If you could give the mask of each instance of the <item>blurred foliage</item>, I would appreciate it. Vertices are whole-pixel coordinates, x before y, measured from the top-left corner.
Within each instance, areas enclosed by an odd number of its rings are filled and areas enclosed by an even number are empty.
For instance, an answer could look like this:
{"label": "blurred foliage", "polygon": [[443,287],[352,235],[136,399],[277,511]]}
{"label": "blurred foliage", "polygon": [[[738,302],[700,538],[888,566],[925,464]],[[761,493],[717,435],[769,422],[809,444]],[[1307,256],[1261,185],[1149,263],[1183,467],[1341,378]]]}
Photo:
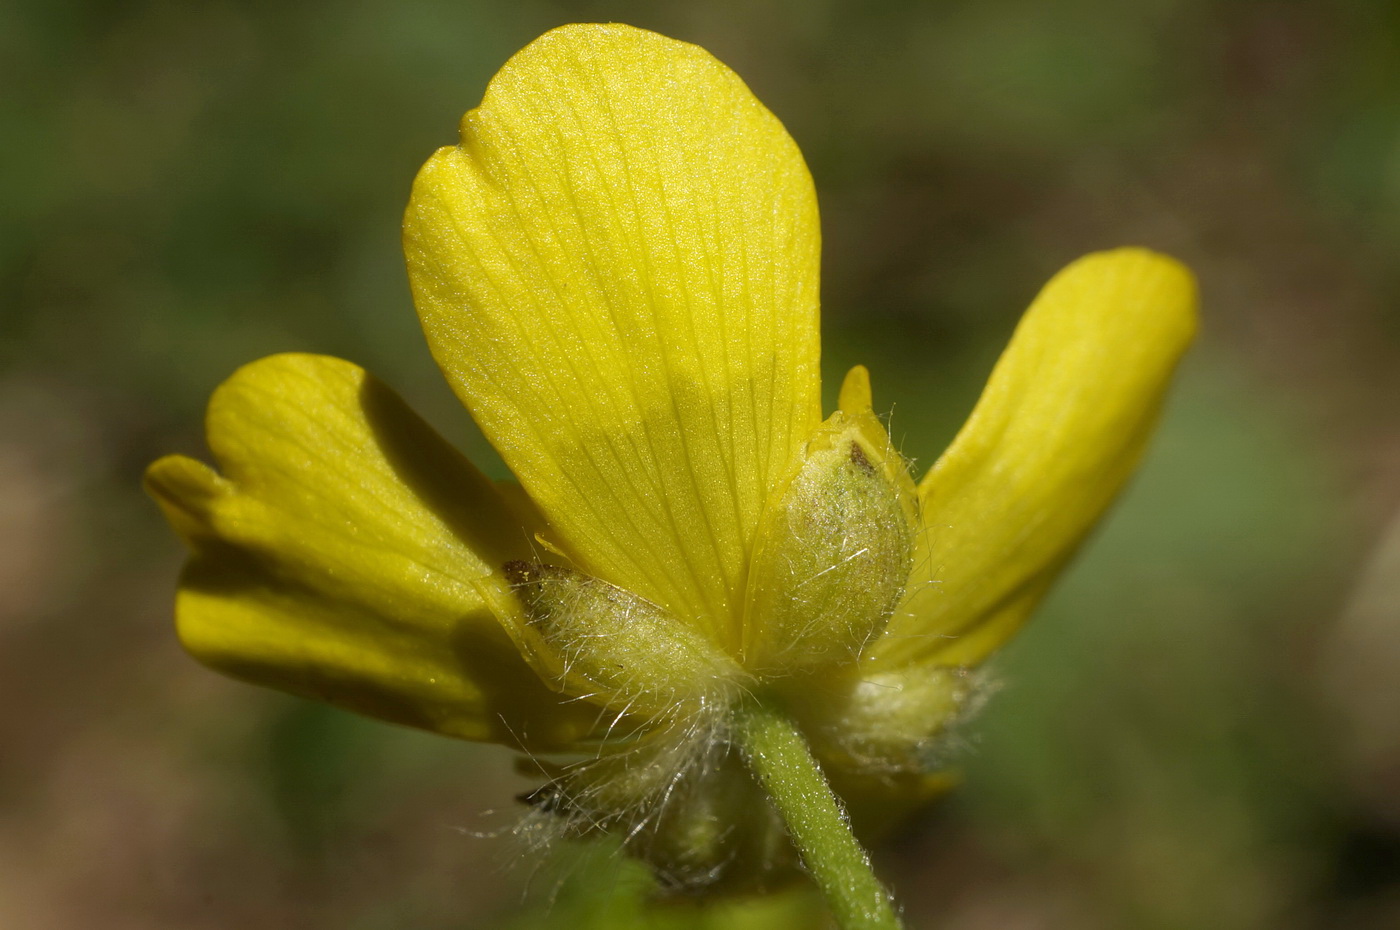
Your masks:
{"label": "blurred foliage", "polygon": [[[623,20],[703,44],[737,70],[788,125],[809,158],[822,199],[826,235],[825,344],[829,388],[849,363],[866,362],[903,451],[926,466],[964,417],[1018,314],[1050,272],[1089,249],[1138,242],[1180,255],[1202,276],[1207,324],[1144,473],[1031,628],[995,668],[999,691],[949,750],[967,783],[881,854],[914,925],[953,928],[1379,928],[1400,925],[1400,608],[1390,560],[1366,555],[1400,494],[1400,6],[1378,0],[1199,0],[697,1],[445,0],[177,3],[172,0],[8,0],[0,9],[0,647],[0,926],[51,928],[352,928],[813,926],[812,902],[800,894],[714,912],[645,906],[646,880],[606,849],[556,868],[509,834],[523,787],[503,749],[448,743],[223,681],[182,656],[169,630],[169,599],[181,552],[137,487],[142,467],[162,452],[200,453],[199,415],[211,389],[241,362],[286,349],[341,354],[379,373],[479,460],[500,469],[434,370],[411,311],[396,236],[410,179],[507,56],[553,24]],[[1365,596],[1348,592],[1364,560],[1373,566]]]}

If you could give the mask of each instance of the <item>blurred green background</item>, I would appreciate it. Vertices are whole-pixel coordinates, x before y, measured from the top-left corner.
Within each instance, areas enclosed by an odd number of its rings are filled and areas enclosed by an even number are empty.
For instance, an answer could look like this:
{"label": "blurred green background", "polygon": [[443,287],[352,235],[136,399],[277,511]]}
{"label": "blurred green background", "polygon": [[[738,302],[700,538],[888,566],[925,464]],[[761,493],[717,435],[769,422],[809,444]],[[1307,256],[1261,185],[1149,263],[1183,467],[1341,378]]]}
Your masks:
{"label": "blurred green background", "polygon": [[[825,234],[824,326],[828,389],[851,362],[866,362],[903,451],[926,466],[953,434],[1023,307],[1052,272],[1084,251],[1132,242],[1183,257],[1202,278],[1206,323],[1144,472],[1029,630],[995,665],[999,692],[954,749],[967,784],[879,852],[914,926],[982,930],[1130,928],[1392,928],[1400,925],[1400,524],[1387,525],[1400,497],[1400,7],[1391,2],[830,0],[693,0],[689,3],[402,0],[393,3],[8,0],[0,4],[0,826],[0,926],[23,929],[621,927],[631,916],[599,909],[599,891],[633,879],[614,857],[543,867],[500,834],[516,817],[510,752],[406,732],[221,679],[182,655],[170,630],[170,600],[182,550],[138,488],[143,465],[167,451],[201,454],[200,414],[211,389],[241,363],[286,349],[340,354],[380,374],[481,461],[488,456],[431,364],[411,309],[397,239],[410,179],[511,52],[560,22],[619,19],[702,44],[737,70],[785,122],[808,156],[822,200]],[[800,927],[814,920],[802,901],[772,904]]]}

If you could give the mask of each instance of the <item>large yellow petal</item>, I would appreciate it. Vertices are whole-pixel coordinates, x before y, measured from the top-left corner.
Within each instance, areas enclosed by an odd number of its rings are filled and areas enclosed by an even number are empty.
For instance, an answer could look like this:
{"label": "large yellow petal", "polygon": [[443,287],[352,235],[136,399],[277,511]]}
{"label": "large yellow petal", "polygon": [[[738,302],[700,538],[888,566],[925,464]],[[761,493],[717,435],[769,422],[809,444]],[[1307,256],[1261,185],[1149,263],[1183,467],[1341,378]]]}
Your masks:
{"label": "large yellow petal", "polygon": [[565,704],[528,668],[474,589],[473,582],[497,571],[505,560],[530,551],[528,516],[512,510],[492,484],[380,383],[349,362],[320,356],[283,354],[245,366],[215,392],[207,416],[208,440],[222,474],[193,459],[172,455],[153,464],[146,485],[195,552],[183,575],[176,606],[180,639],[197,658],[228,674],[386,719],[461,737],[545,748],[566,745],[593,725],[599,709]]}
{"label": "large yellow petal", "polygon": [[973,665],[1003,643],[1030,614],[1055,576],[1122,487],[1143,452],[1172,373],[1196,328],[1196,286],[1189,271],[1172,259],[1140,249],[1123,249],[1080,258],[1052,279],[1023,318],[967,424],[920,484],[923,530],[907,600],[871,653],[877,662],[937,659],[948,665]]}
{"label": "large yellow petal", "polygon": [[439,150],[420,172],[405,219],[405,247],[415,298],[433,353],[457,392],[552,525],[553,534],[581,569],[707,627],[723,642],[735,643],[749,551],[766,497],[820,418],[817,321],[819,232],[814,192],[803,159],[784,129],[734,74],[700,48],[624,25],[575,25],[551,31],[512,58],[490,84],[481,106],[462,119],[460,145]]}

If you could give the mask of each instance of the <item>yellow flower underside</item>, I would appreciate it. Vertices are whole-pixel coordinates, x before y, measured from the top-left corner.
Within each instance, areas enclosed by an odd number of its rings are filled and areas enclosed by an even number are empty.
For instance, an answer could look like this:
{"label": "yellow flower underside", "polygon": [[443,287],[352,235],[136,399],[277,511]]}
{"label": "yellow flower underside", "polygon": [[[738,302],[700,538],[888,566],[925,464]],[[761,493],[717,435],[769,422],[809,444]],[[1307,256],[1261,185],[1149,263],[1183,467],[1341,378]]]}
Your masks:
{"label": "yellow flower underside", "polygon": [[1196,295],[1193,275],[1177,261],[1140,249],[1123,249],[1084,257],[1063,270],[1044,288],[1022,320],[967,423],[918,485],[923,525],[907,600],[869,656],[880,665],[932,660],[941,665],[976,666],[1013,634],[1040,600],[1059,571],[1114,498],[1139,461],[1176,363],[1194,336]]}
{"label": "yellow flower underside", "polygon": [[[624,25],[558,28],[513,57],[462,123],[460,144],[437,151],[416,179],[403,233],[413,292],[436,361],[525,490],[492,484],[381,385],[347,362],[315,356],[278,356],[243,368],[214,395],[206,425],[218,471],[179,456],[152,465],[147,484],[194,550],[177,602],[181,639],[204,662],[251,680],[454,736],[538,748],[576,747],[601,737],[617,717],[608,696],[557,693],[608,685],[609,668],[568,667],[587,641],[576,616],[517,604],[525,583],[571,584],[569,574],[538,575],[540,559],[589,580],[569,589],[592,605],[624,604],[656,652],[687,648],[687,666],[730,677],[792,674],[792,699],[822,758],[854,793],[892,791],[896,807],[943,784],[916,768],[914,751],[954,713],[971,667],[1011,636],[1118,491],[1140,456],[1174,366],[1194,331],[1195,284],[1177,262],[1137,248],[1097,254],[1070,265],[1033,302],[962,433],[916,487],[872,411],[868,374],[857,368],[842,387],[840,409],[823,425],[819,403],[817,292],[819,232],[812,182],[794,142],[733,73],[698,48]],[[843,564],[884,547],[847,585],[875,579],[855,612],[815,597],[840,622],[830,641],[807,648],[808,627],[784,594],[814,570],[787,548],[798,531],[852,512],[886,515],[828,552]],[[520,646],[567,634],[566,648]],[[696,635],[661,636],[671,622]],[[826,487],[845,496],[826,508]]]}
{"label": "yellow flower underside", "polygon": [[246,366],[220,387],[211,401],[206,422],[208,441],[221,472],[181,455],[162,458],[148,469],[146,485],[195,552],[182,577],[177,603],[178,630],[185,646],[202,661],[236,676],[390,720],[459,737],[541,748],[559,748],[581,740],[596,723],[597,711],[566,703],[531,672],[473,586],[505,560],[528,554],[531,528],[543,525],[530,511],[511,507],[493,484],[427,426],[389,389],[349,362],[321,356],[281,354]]}

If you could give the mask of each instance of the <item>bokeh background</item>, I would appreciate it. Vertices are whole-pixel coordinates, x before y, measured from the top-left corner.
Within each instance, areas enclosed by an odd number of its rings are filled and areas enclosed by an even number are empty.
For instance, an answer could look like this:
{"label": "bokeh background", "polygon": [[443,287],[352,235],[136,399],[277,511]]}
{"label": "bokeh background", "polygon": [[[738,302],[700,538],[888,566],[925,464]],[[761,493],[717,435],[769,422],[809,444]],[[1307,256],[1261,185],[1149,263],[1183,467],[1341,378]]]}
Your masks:
{"label": "bokeh background", "polygon": [[[609,852],[543,866],[500,833],[515,815],[511,753],[397,729],[221,679],[182,655],[170,629],[170,598],[183,551],[138,488],[143,465],[167,451],[203,454],[200,414],[211,389],[241,363],[287,349],[339,354],[376,371],[482,462],[490,459],[430,362],[411,309],[396,238],[410,179],[507,56],[550,26],[577,20],[624,20],[703,44],[741,73],[804,147],[821,193],[825,233],[824,328],[828,389],[851,362],[867,362],[901,448],[926,466],[953,434],[1023,307],[1050,273],[1086,250],[1145,243],[1184,258],[1202,279],[1206,322],[1144,472],[1028,631],[995,665],[1000,688],[957,753],[967,783],[879,852],[914,926],[967,930],[1400,927],[1400,492],[1400,6],[1385,1],[697,0],[687,3],[420,0],[332,2],[0,1],[0,912],[0,927],[51,930],[486,928],[694,925],[702,914],[645,911],[636,895],[602,903],[605,890],[644,883]],[[799,899],[707,918],[711,926],[816,926]]]}

